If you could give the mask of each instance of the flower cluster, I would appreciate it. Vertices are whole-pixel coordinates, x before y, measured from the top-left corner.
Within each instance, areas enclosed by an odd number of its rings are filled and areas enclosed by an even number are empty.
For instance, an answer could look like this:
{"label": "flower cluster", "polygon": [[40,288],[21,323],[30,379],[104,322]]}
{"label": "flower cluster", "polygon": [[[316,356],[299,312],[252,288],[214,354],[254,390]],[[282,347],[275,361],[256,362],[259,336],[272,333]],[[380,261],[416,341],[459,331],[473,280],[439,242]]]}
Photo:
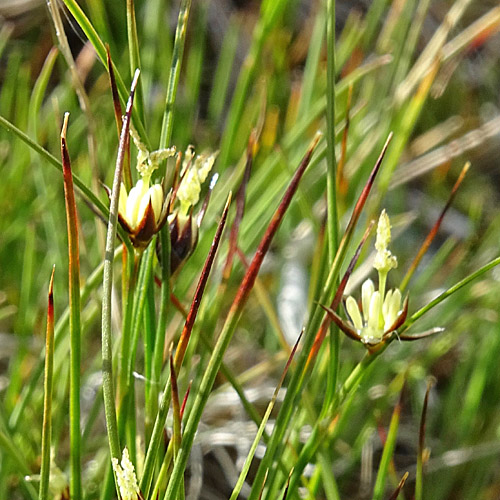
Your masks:
{"label": "flower cluster", "polygon": [[369,350],[374,350],[385,342],[405,322],[408,310],[408,298],[403,301],[400,290],[396,288],[386,291],[387,276],[390,270],[397,267],[397,259],[388,249],[391,239],[391,225],[387,213],[383,209],[378,222],[375,247],[377,251],[374,261],[373,266],[378,272],[378,290],[375,290],[375,286],[372,280],[368,279],[363,283],[361,293],[361,309],[356,299],[350,295],[345,302],[345,306],[350,322],[345,322],[333,311],[328,308],[328,313],[332,319],[346,335],[365,344]]}
{"label": "flower cluster", "polygon": [[130,461],[128,449],[125,447],[122,453],[122,458],[120,464],[117,458],[112,458],[112,465],[116,478],[121,499],[124,500],[142,500],[142,496],[139,489],[134,467],[131,461]]}
{"label": "flower cluster", "polygon": [[[174,190],[166,196],[162,184],[158,183],[151,184],[152,173],[158,168],[161,162],[175,154],[175,148],[161,149],[150,153],[140,139],[136,131],[131,127],[131,136],[138,150],[136,167],[141,177],[128,193],[124,183],[120,187],[118,217],[120,223],[127,233],[136,249],[143,250],[150,242],[152,238],[168,220],[171,243],[171,273],[175,272],[194,250],[198,239],[198,229],[204,214],[204,207],[194,222],[191,209],[198,203],[202,186],[212,169],[218,153],[195,155],[194,148],[190,145],[184,155],[180,176],[180,182]],[[218,176],[214,176],[210,187],[211,191]]]}

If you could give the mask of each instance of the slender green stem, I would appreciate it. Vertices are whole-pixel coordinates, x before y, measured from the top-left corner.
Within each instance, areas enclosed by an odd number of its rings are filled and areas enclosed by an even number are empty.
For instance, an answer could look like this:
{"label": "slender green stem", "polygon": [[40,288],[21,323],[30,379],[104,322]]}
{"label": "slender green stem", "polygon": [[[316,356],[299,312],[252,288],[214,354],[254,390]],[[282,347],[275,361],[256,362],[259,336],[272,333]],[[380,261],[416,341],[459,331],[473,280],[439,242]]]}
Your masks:
{"label": "slender green stem", "polygon": [[327,131],[326,135],[327,151],[327,232],[329,244],[329,259],[332,263],[338,247],[338,220],[336,190],[336,170],[337,168],[335,150],[335,0],[327,0],[327,105],[326,109]]}
{"label": "slender green stem", "polygon": [[179,13],[174,45],[172,56],[172,64],[169,77],[160,139],[160,148],[164,148],[168,147],[171,140],[173,125],[174,105],[179,81],[181,64],[182,63],[187,27],[187,23],[189,16],[191,5],[191,0],[182,0]]}
{"label": "slender green stem", "polygon": [[127,363],[129,358],[132,323],[133,319],[134,301],[134,295],[140,259],[140,256],[135,250],[127,255],[124,271],[126,275],[126,289],[124,295],[124,312],[122,324],[122,339],[119,366],[118,400],[121,402],[125,396],[128,384],[128,380]]}
{"label": "slender green stem", "polygon": [[[338,234],[339,230],[338,223],[337,196],[337,165],[335,151],[335,0],[326,0],[327,20],[326,24],[327,34],[327,101],[326,114],[327,130],[326,134],[327,154],[327,214],[326,229],[328,240],[328,263],[332,264],[338,249]],[[325,397],[325,408],[329,405],[333,398],[336,389],[339,369],[340,339],[340,332],[332,324],[330,328],[329,345],[329,356],[327,387]]]}
{"label": "slender green stem", "polygon": [[[132,78],[136,69],[142,70],[141,66],[137,30],[135,11],[134,0],[127,0],[127,29],[129,52],[130,74]],[[136,94],[136,105],[140,118],[145,125],[143,85],[141,80],[138,83]]]}
{"label": "slender green stem", "polygon": [[430,302],[413,314],[405,323],[401,328],[401,332],[408,330],[416,321],[434,307],[462,288],[494,267],[500,264],[500,256],[499,256],[483,266],[445,291],[443,292]]}
{"label": "slender green stem", "polygon": [[106,241],[103,275],[102,324],[102,358],[103,380],[103,392],[106,421],[111,457],[120,459],[121,455],[115,405],[112,369],[112,341],[111,318],[111,302],[113,282],[113,258],[118,216],[118,203],[123,163],[128,135],[135,87],[140,73],[136,72],[132,83],[131,92],[120,137],[120,146],[118,151],[110,205],[110,213]]}
{"label": "slender green stem", "polygon": [[[164,350],[167,320],[167,316],[169,308],[171,288],[170,283],[170,234],[168,228],[164,226],[159,235],[161,246],[161,281],[160,306],[155,337],[155,342],[153,350],[152,371],[150,386],[150,395],[149,399],[146,403],[147,407],[148,421],[153,422],[158,409],[158,397]],[[149,442],[150,434],[148,430],[145,442]]]}

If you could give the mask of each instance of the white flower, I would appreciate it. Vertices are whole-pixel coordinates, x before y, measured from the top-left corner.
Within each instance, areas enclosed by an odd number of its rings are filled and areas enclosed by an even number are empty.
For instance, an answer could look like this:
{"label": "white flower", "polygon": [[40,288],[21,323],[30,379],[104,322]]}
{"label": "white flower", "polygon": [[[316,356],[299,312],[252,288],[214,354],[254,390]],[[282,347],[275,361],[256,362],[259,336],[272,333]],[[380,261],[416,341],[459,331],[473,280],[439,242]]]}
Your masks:
{"label": "white flower", "polygon": [[376,291],[372,281],[369,279],[362,284],[362,314],[359,308],[358,304],[352,296],[349,296],[346,301],[346,308],[352,323],[363,342],[371,344],[381,341],[385,333],[389,333],[400,315],[402,297],[399,289],[389,290],[381,304],[381,291]]}
{"label": "white flower", "polygon": [[119,200],[119,212],[123,219],[132,231],[136,230],[139,226],[144,218],[147,209],[150,204],[153,211],[155,224],[159,222],[162,210],[164,199],[162,186],[159,183],[149,187],[142,177],[127,195],[125,184],[121,184]]}
{"label": "white flower", "polygon": [[120,223],[129,234],[134,245],[139,248],[145,248],[154,234],[159,231],[165,222],[168,203],[165,197],[162,185],[157,183],[150,186],[151,175],[163,160],[175,154],[175,148],[163,149],[150,153],[141,141],[135,130],[131,128],[131,135],[138,150],[137,163],[137,169],[141,177],[128,193],[124,184],[120,185],[119,206],[118,214]]}
{"label": "white flower", "polygon": [[128,449],[125,447],[122,454],[121,464],[119,463],[117,458],[112,458],[112,464],[115,474],[120,494],[122,500],[138,500],[140,497],[140,491],[138,485],[134,467],[131,461],[130,461]]}

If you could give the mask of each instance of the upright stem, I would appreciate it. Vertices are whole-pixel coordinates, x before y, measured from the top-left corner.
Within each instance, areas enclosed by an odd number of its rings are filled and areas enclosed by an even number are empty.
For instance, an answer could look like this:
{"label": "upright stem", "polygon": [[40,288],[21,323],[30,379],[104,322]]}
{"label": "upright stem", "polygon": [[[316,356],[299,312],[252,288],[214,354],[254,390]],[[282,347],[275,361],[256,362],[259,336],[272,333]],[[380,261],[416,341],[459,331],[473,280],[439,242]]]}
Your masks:
{"label": "upright stem", "polygon": [[123,164],[130,123],[134,93],[138,78],[140,72],[136,72],[132,83],[130,97],[128,102],[120,138],[120,142],[117,157],[110,206],[110,213],[107,232],[103,273],[102,325],[102,359],[103,381],[103,392],[106,421],[111,456],[120,460],[121,455],[116,414],[112,369],[112,343],[111,320],[111,301],[113,281],[113,261],[116,232],[117,227],[119,194]]}
{"label": "upright stem", "polygon": [[[327,225],[328,247],[328,262],[331,267],[338,249],[338,230],[337,195],[336,191],[337,187],[337,167],[335,151],[335,0],[327,0],[326,6],[327,12],[327,107],[326,111],[327,129],[326,139],[327,145]],[[337,384],[339,364],[340,336],[338,330],[333,325],[330,329],[329,345],[330,354],[325,405],[329,404],[333,398]]]}

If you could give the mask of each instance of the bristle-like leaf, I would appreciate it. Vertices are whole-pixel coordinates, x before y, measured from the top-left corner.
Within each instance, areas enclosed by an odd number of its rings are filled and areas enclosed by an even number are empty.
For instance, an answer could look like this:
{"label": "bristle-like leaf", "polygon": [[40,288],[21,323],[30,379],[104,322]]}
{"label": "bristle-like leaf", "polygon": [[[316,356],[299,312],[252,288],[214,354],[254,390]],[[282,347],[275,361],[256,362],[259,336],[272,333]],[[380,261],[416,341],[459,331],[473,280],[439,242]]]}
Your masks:
{"label": "bristle-like leaf", "polygon": [[429,248],[437,233],[445,216],[455,197],[457,191],[470,167],[470,162],[467,162],[462,169],[460,174],[452,189],[449,197],[440,215],[424,241],[410,266],[401,283],[400,288],[401,292],[405,289],[421,260]]}

